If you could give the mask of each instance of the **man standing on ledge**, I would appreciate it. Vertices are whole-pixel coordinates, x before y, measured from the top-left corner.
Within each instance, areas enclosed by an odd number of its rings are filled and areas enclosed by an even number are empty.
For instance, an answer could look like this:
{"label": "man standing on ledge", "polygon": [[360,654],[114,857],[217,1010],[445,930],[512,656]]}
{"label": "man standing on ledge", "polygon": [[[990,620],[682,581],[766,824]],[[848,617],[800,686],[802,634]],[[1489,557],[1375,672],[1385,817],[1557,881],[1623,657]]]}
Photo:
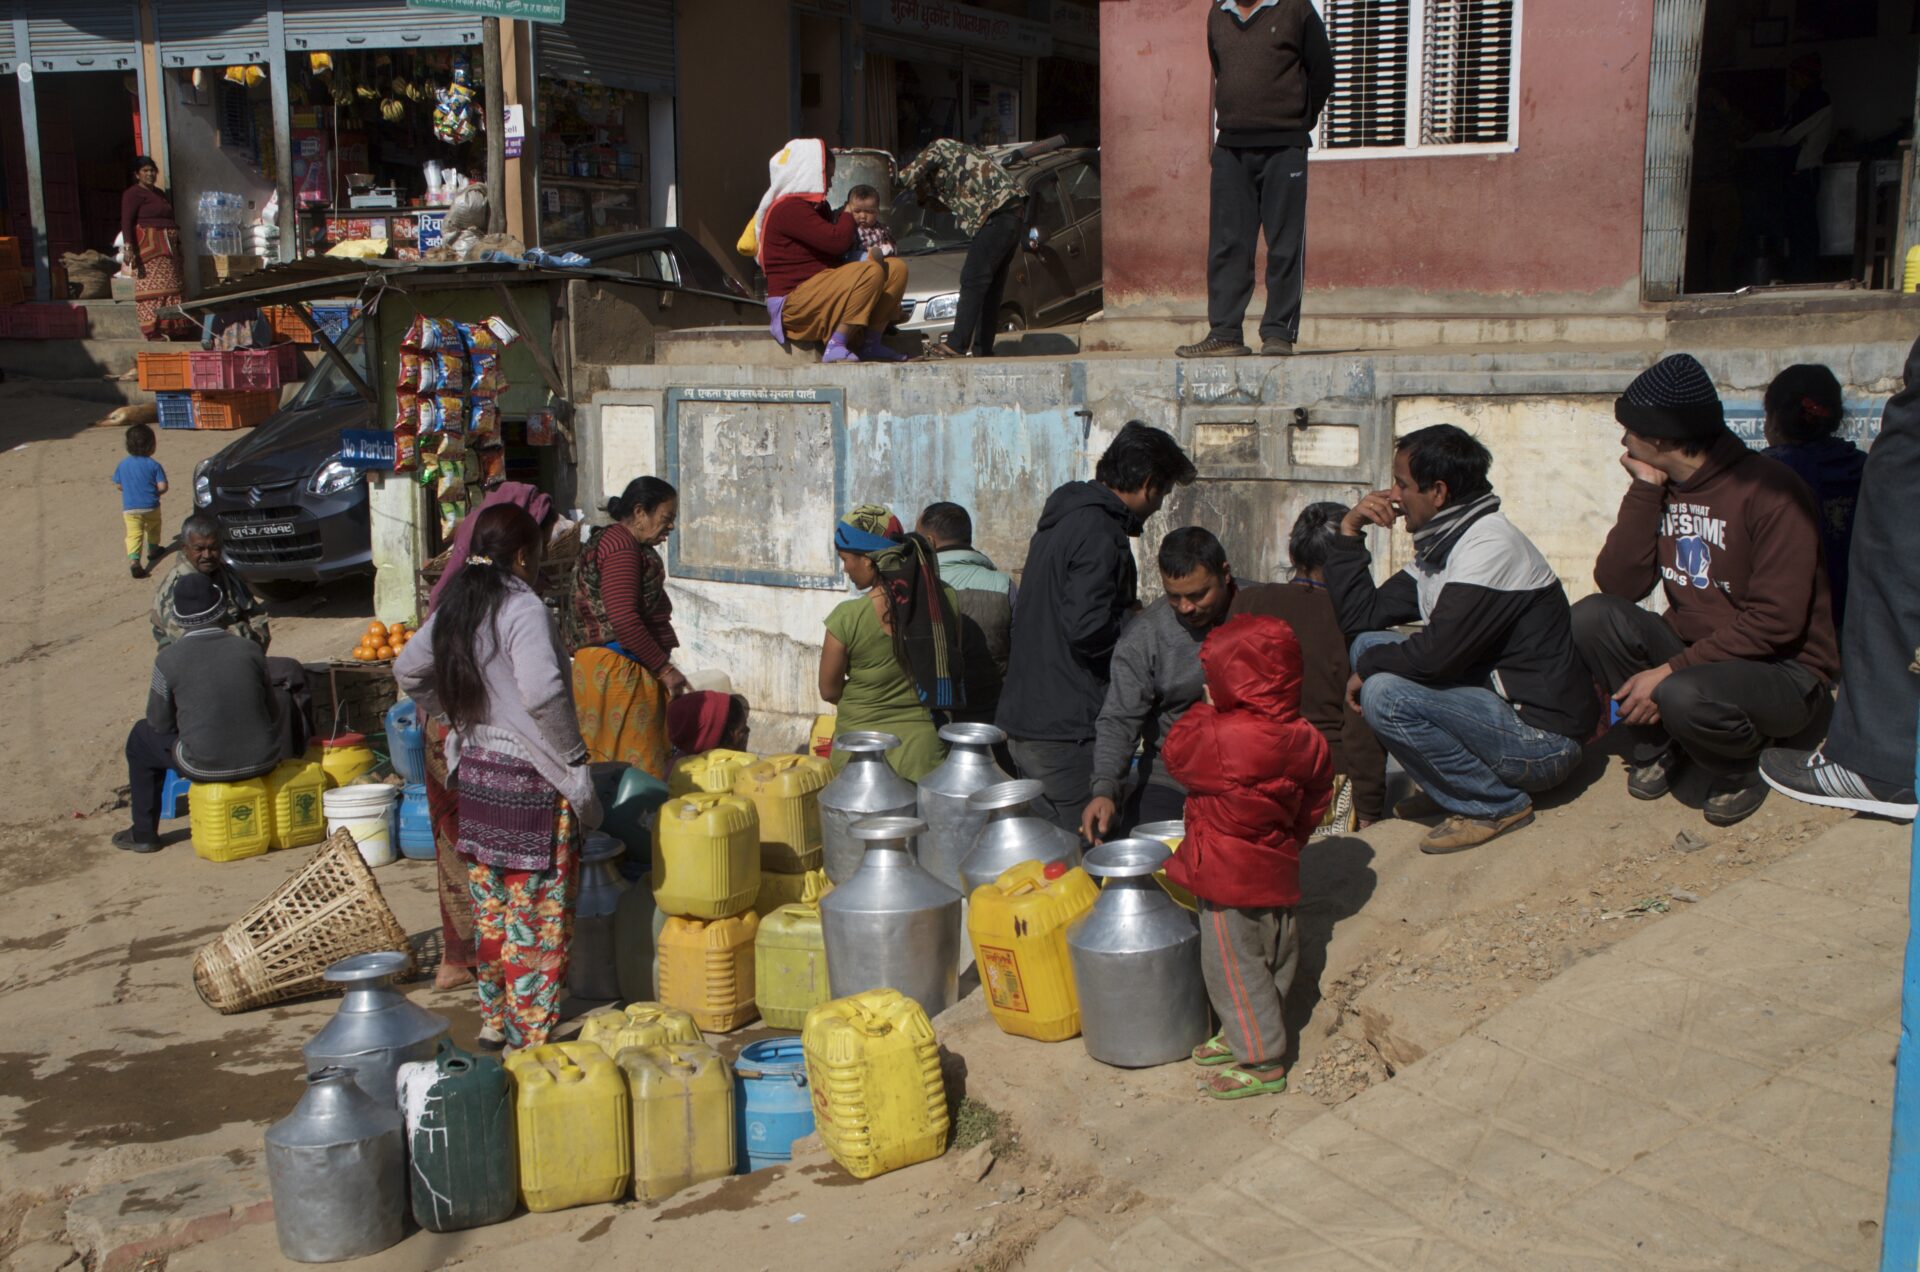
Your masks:
{"label": "man standing on ledge", "polygon": [[1214,121],[1217,135],[1211,158],[1208,299],[1209,335],[1202,341],[1176,349],[1180,357],[1247,356],[1251,351],[1243,341],[1243,320],[1252,294],[1257,235],[1264,230],[1268,251],[1265,309],[1260,328],[1263,355],[1291,355],[1297,340],[1304,282],[1304,251],[1307,196],[1307,151],[1322,108],[1334,90],[1333,58],[1325,27],[1311,0],[1216,0],[1208,15],[1208,46],[1214,73]]}

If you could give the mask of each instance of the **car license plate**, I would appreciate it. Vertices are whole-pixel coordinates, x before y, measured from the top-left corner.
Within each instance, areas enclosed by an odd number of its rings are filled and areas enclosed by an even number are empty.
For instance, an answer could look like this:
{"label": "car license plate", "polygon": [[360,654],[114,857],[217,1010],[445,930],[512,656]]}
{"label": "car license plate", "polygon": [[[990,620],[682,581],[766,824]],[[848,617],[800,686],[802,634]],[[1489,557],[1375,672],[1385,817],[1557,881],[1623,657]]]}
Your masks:
{"label": "car license plate", "polygon": [[294,522],[289,521],[239,525],[226,530],[227,537],[235,539],[249,539],[292,535],[295,530]]}

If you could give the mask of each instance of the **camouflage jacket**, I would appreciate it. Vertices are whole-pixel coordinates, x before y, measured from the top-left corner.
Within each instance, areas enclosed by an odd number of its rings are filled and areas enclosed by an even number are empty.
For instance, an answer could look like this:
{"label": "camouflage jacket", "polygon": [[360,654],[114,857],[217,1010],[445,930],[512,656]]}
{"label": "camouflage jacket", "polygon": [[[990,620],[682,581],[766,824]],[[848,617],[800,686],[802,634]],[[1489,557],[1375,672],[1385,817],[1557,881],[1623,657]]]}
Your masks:
{"label": "camouflage jacket", "polygon": [[904,189],[914,189],[924,181],[953,215],[960,229],[970,236],[978,234],[990,214],[1026,194],[1018,181],[986,151],[950,138],[933,141],[897,176],[897,185]]}
{"label": "camouflage jacket", "polygon": [[[226,614],[220,625],[233,634],[244,636],[257,644],[264,653],[270,642],[269,620],[265,610],[244,581],[223,563],[214,577],[226,600]],[[183,555],[176,555],[173,564],[159,585],[150,613],[150,623],[157,646],[163,649],[179,639],[183,632],[172,612],[173,595],[180,579],[194,568]]]}

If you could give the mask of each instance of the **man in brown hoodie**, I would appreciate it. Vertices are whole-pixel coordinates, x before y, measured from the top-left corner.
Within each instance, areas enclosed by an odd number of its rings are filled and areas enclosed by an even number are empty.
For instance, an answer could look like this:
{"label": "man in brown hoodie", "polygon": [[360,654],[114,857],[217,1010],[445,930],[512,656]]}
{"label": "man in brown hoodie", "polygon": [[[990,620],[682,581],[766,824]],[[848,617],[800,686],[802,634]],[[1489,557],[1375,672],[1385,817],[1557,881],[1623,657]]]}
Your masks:
{"label": "man in brown hoodie", "polygon": [[[1712,825],[1732,825],[1758,809],[1768,790],[1756,771],[1762,750],[1821,722],[1839,664],[1818,522],[1811,493],[1789,467],[1751,450],[1726,428],[1721,402],[1706,370],[1690,355],[1675,353],[1638,376],[1616,404],[1631,483],[1594,570],[1599,592],[1573,606],[1573,638],[1584,662],[1613,698],[1618,721],[1631,731],[1628,792],[1649,801],[1666,795],[1681,763],[1692,761],[1712,778],[1703,813]],[[1661,617],[1637,606],[1657,584],[1663,587],[1668,611]]]}

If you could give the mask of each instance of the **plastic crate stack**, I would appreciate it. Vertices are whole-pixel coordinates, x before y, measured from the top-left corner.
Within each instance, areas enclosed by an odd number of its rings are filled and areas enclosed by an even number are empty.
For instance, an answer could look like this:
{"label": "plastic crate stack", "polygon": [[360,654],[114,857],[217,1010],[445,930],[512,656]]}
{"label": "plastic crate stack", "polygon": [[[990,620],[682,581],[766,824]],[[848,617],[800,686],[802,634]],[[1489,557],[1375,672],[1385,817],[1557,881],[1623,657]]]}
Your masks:
{"label": "plastic crate stack", "polygon": [[23,302],[0,305],[0,338],[48,340],[53,339],[84,339],[89,335],[90,326],[88,313],[84,305],[70,302]]}
{"label": "plastic crate stack", "polygon": [[300,361],[295,345],[281,344],[264,350],[141,352],[136,357],[139,387],[157,394],[161,428],[194,428],[206,430],[232,430],[260,424],[279,408],[281,386],[299,377]]}
{"label": "plastic crate stack", "polygon": [[[263,307],[261,311],[273,332],[276,341],[311,346],[317,343],[313,329],[293,305],[272,305]],[[316,321],[330,340],[338,340],[361,310],[357,303],[314,304],[309,307]]]}

